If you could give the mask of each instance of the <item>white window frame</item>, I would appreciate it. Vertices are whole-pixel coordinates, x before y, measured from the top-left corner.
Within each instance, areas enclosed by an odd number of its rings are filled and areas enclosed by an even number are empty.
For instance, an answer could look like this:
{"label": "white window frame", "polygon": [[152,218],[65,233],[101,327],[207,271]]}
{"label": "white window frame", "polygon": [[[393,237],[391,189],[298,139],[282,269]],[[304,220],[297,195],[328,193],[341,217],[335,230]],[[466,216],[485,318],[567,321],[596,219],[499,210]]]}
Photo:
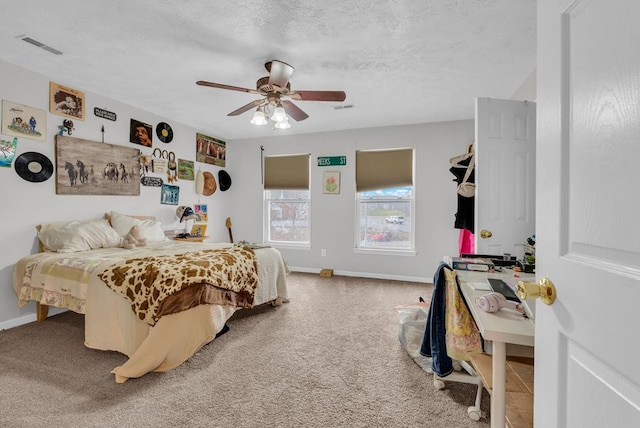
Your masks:
{"label": "white window frame", "polygon": [[[307,248],[311,248],[311,226],[312,222],[311,217],[311,190],[295,190],[298,192],[307,192],[307,198],[292,198],[270,197],[271,193],[288,191],[285,189],[272,189],[263,191],[263,217],[264,221],[263,230],[263,241],[272,245],[280,247]],[[308,241],[290,241],[276,240],[271,238],[271,211],[272,213],[271,206],[273,202],[283,203],[284,202],[297,203],[307,203]]]}
{"label": "white window frame", "polygon": [[[361,212],[362,207],[370,203],[393,203],[398,201],[398,197],[386,197],[382,196],[374,199],[369,199],[363,200],[362,194],[372,192],[356,192],[355,248],[355,252],[384,254],[383,253],[402,255],[415,255],[415,231],[416,227],[415,216],[415,186],[402,186],[411,188],[410,197],[402,200],[408,201],[410,225],[409,232],[410,237],[408,246],[398,246],[387,244],[376,245],[369,242],[371,241],[363,241],[361,235],[362,226],[365,226],[365,234],[367,230],[367,225],[362,225],[361,220],[368,217]],[[394,225],[390,225],[389,230],[393,230]]]}

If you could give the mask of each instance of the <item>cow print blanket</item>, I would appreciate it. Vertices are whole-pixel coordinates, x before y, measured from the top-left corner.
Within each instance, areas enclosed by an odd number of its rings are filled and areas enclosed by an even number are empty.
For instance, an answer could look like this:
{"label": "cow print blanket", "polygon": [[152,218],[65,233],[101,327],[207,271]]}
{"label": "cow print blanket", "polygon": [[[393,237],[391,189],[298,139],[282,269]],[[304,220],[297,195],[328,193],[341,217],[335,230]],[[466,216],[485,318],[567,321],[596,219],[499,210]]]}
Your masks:
{"label": "cow print blanket", "polygon": [[252,307],[254,294],[258,282],[257,263],[254,251],[247,247],[234,246],[228,248],[193,251],[175,255],[161,255],[130,259],[113,265],[101,272],[99,276],[107,286],[126,297],[131,303],[132,309],[138,318],[153,326],[161,316],[190,308],[199,304],[220,304],[238,307]]}

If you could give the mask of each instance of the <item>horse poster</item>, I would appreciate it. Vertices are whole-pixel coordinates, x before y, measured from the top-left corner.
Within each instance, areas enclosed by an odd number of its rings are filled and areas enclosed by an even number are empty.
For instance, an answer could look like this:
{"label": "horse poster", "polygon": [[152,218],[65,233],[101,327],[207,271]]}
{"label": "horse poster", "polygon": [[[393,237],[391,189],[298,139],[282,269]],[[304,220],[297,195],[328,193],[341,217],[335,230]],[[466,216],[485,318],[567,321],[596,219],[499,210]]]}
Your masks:
{"label": "horse poster", "polygon": [[115,195],[136,196],[140,195],[140,150],[132,148],[71,137],[56,135],[56,193],[63,195]]}

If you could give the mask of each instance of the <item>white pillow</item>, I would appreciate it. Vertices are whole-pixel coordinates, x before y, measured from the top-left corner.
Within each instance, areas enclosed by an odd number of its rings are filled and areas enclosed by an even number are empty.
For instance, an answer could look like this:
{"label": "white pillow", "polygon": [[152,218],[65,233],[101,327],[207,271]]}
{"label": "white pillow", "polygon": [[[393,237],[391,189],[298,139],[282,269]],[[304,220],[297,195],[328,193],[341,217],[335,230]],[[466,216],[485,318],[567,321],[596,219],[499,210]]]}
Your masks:
{"label": "white pillow", "polygon": [[120,236],[123,237],[129,232],[134,225],[135,225],[142,221],[130,216],[120,214],[116,212],[111,211],[110,217],[111,225]]}
{"label": "white pillow", "polygon": [[125,237],[134,225],[139,225],[142,231],[143,236],[145,237],[148,243],[165,241],[169,240],[164,233],[161,222],[154,220],[142,220],[129,216],[120,214],[113,211],[111,213],[111,225],[121,237]]}
{"label": "white pillow", "polygon": [[166,236],[160,221],[152,220],[143,220],[138,224],[142,230],[142,234],[146,239],[148,243],[160,242],[170,240]]}
{"label": "white pillow", "polygon": [[38,236],[44,247],[47,251],[72,252],[86,251],[92,249],[117,247],[121,245],[122,239],[114,229],[109,224],[107,220],[102,219],[87,221],[77,221],[65,223],[51,224],[42,225]]}

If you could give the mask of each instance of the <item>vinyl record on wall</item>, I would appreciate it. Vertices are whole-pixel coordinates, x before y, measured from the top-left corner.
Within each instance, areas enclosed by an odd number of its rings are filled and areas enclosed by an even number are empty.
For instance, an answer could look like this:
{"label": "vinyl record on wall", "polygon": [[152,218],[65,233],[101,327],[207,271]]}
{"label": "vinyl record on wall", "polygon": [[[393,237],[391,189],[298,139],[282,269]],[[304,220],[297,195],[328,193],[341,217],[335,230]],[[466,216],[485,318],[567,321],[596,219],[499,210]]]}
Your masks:
{"label": "vinyl record on wall", "polygon": [[40,153],[36,152],[26,152],[15,158],[14,165],[15,169],[18,175],[25,180],[32,182],[43,182],[50,178],[53,172],[53,166],[51,161],[47,157]]}
{"label": "vinyl record on wall", "polygon": [[173,137],[173,133],[172,128],[168,124],[164,122],[160,122],[156,127],[156,133],[159,139],[164,143],[169,143],[172,141]]}

